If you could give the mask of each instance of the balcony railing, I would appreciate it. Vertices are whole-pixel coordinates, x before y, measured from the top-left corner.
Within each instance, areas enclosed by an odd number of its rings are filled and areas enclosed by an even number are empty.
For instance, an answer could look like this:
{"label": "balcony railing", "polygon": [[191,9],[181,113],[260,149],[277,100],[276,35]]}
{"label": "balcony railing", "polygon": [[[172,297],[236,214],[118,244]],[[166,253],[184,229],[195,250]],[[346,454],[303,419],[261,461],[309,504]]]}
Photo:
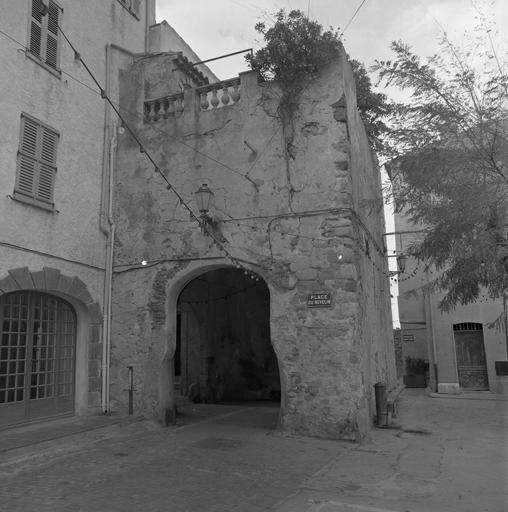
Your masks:
{"label": "balcony railing", "polygon": [[[199,110],[204,111],[216,109],[240,102],[241,94],[240,77],[226,80],[212,84],[203,85],[194,89],[195,93],[198,97]],[[145,115],[146,122],[155,122],[164,119],[179,117],[185,114],[186,110],[184,99],[184,91],[159,98],[144,101]]]}

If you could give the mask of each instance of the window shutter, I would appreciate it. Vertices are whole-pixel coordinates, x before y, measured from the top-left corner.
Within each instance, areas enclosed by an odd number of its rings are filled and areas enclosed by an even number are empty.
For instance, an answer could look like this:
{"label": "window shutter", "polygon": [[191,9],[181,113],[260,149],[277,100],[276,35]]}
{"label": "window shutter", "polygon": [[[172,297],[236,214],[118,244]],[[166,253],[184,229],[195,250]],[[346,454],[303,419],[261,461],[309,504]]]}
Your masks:
{"label": "window shutter", "polygon": [[16,184],[16,190],[31,197],[34,197],[34,187],[37,171],[38,135],[39,125],[31,120],[23,117],[22,122],[20,150],[18,156],[18,170]]}
{"label": "window shutter", "polygon": [[131,0],[131,11],[137,15],[139,16],[140,6],[140,0]]}
{"label": "window shutter", "polygon": [[31,52],[40,57],[42,52],[42,28],[43,18],[41,12],[42,4],[43,6],[42,0],[32,0],[31,26],[30,31],[30,37],[29,48]]}
{"label": "window shutter", "polygon": [[54,186],[56,173],[56,157],[59,134],[55,130],[32,118],[25,114],[21,115],[21,131],[16,182],[14,193],[14,198],[49,209],[53,207]]}
{"label": "window shutter", "polygon": [[57,68],[58,61],[59,41],[59,32],[58,28],[59,18],[59,9],[51,0],[49,3],[49,10],[47,17],[48,29],[46,35],[46,53],[45,58],[48,65],[54,68]]}
{"label": "window shutter", "polygon": [[56,171],[55,162],[56,164],[56,151],[58,139],[58,135],[42,126],[42,138],[40,160],[39,171],[36,190],[35,198],[43,201],[52,203],[53,201],[54,180]]}

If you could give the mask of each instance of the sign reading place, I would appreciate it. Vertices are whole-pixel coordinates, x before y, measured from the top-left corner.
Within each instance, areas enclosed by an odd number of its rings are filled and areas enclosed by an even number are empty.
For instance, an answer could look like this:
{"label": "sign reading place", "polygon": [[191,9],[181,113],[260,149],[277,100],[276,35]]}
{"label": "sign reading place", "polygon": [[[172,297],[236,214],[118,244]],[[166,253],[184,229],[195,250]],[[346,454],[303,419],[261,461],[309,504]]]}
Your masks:
{"label": "sign reading place", "polygon": [[307,294],[307,307],[311,308],[312,307],[331,307],[332,301],[331,293],[315,293],[311,294]]}

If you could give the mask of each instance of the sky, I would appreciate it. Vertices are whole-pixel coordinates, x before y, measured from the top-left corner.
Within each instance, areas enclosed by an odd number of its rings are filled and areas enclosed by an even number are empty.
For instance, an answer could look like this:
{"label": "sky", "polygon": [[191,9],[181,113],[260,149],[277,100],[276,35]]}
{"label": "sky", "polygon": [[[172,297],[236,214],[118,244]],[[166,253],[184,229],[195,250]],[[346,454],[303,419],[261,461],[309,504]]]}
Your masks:
{"label": "sky", "polygon": [[[193,49],[201,59],[205,60],[249,48],[259,49],[262,45],[262,36],[255,31],[254,26],[259,21],[268,21],[270,15],[282,8],[287,10],[300,9],[327,28],[331,27],[341,33],[346,51],[353,58],[369,66],[376,60],[390,60],[395,56],[389,48],[390,42],[399,39],[410,45],[419,56],[426,57],[439,52],[438,38],[442,28],[459,41],[465,37],[470,36],[475,24],[475,11],[470,0],[283,0],[282,0],[157,0],[157,23],[166,20]],[[209,63],[209,67],[221,80],[231,78],[248,69],[243,56],[236,56]],[[502,25],[508,21],[508,0],[475,0],[476,5],[490,18]]]}

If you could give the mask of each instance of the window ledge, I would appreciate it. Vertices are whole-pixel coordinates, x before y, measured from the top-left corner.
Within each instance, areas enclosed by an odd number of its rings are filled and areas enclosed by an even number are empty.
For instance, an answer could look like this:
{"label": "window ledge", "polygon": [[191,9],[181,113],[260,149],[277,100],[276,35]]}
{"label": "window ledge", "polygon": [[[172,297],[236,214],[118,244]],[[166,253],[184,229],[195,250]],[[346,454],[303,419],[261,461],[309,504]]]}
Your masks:
{"label": "window ledge", "polygon": [[12,198],[13,200],[34,206],[51,212],[55,212],[54,203],[47,203],[30,197],[22,194],[16,191],[14,191]]}
{"label": "window ledge", "polygon": [[140,18],[139,13],[133,10],[121,0],[118,0],[119,3],[133,16],[137,19],[140,20]]}
{"label": "window ledge", "polygon": [[46,64],[42,59],[31,52],[27,49],[25,53],[28,58],[33,61],[39,65],[58,78],[61,79],[61,70],[52,67]]}

